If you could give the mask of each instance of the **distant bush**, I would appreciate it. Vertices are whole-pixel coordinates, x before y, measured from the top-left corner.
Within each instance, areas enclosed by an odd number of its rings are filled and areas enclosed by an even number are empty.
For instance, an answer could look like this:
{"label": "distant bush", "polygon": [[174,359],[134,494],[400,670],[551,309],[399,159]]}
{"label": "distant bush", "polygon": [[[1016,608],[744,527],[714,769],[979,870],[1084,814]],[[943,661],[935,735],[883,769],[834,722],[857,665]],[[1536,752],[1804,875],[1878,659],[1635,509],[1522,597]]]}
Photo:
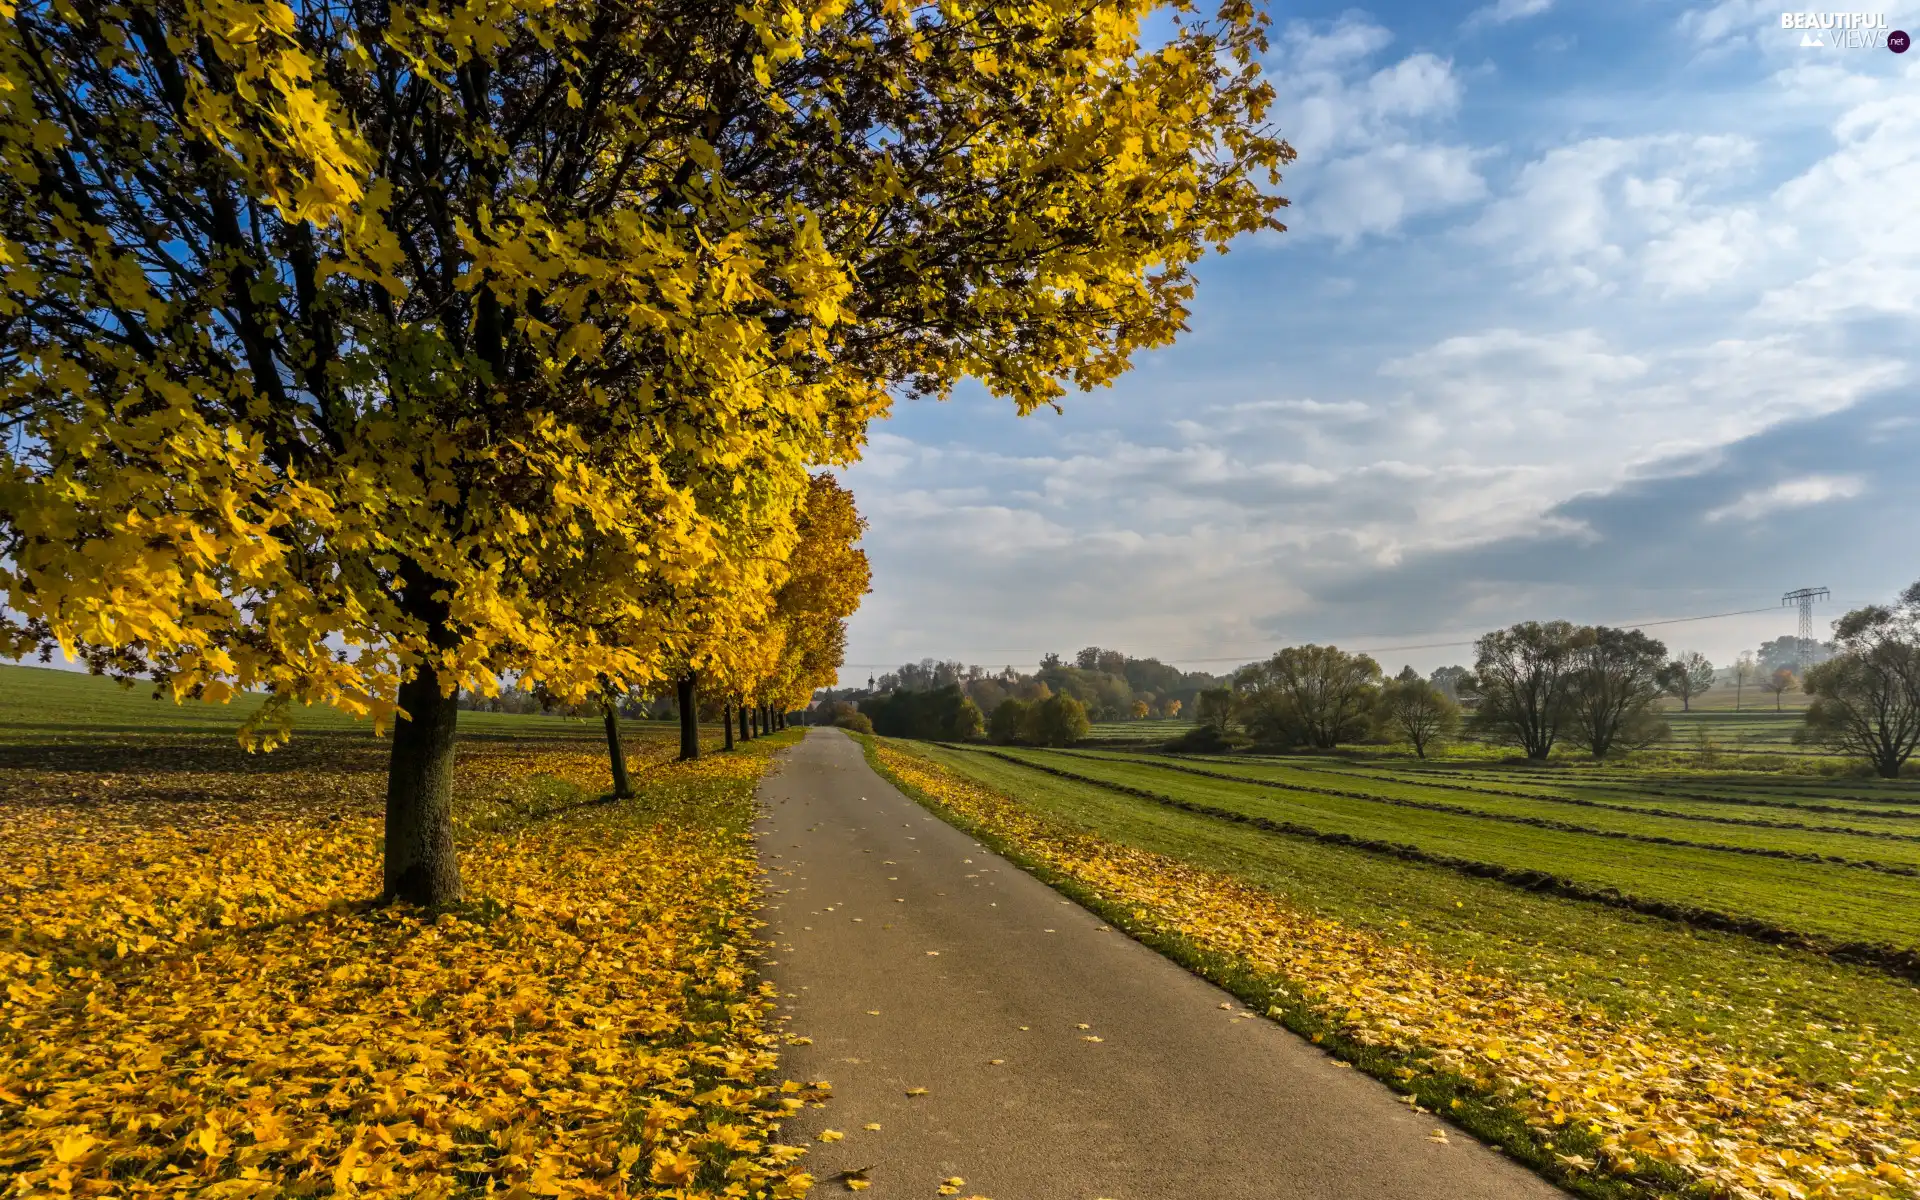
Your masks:
{"label": "distant bush", "polygon": [[874,731],[873,723],[866,714],[856,711],[849,713],[836,714],[833,721],[834,725],[854,732],[871,735]]}
{"label": "distant bush", "polygon": [[1085,707],[1071,695],[1058,694],[1031,707],[1023,724],[1023,742],[1039,746],[1068,746],[1087,737],[1092,730]]}
{"label": "distant bush", "polygon": [[1032,702],[1010,699],[1003,701],[995,708],[988,732],[989,739],[998,744],[1019,744],[1041,746],[1067,746],[1086,738],[1092,730],[1084,704],[1065,693]]}
{"label": "distant bush", "polygon": [[984,732],[985,722],[977,705],[955,684],[926,691],[897,691],[862,701],[862,710],[871,720],[875,731],[883,736],[948,741],[967,741],[978,737]]}
{"label": "distant bush", "polygon": [[1021,741],[1031,706],[1028,702],[1010,698],[1003,701],[995,707],[988,729],[988,739],[997,744],[1015,744]]}

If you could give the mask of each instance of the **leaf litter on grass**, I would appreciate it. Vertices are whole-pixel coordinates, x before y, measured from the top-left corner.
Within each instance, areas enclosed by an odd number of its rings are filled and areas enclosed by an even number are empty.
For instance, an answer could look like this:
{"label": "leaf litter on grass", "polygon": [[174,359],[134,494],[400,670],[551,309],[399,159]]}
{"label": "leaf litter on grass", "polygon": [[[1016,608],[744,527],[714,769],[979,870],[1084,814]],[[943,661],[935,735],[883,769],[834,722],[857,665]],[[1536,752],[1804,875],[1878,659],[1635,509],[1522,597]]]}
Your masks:
{"label": "leaf litter on grass", "polygon": [[635,754],[643,797],[619,804],[581,803],[568,780],[603,789],[605,760],[575,748],[555,754],[477,747],[462,752],[463,775],[500,784],[461,800],[463,870],[476,901],[441,915],[365,902],[379,887],[377,779],[350,769],[173,772],[163,800],[142,796],[146,783],[110,769],[0,773],[0,1082],[0,1196],[520,1195],[789,1197],[806,1191],[801,1149],[774,1141],[777,1122],[821,1091],[774,1080],[773,993],[752,978],[757,872],[747,828],[763,753],[670,764],[663,752]]}

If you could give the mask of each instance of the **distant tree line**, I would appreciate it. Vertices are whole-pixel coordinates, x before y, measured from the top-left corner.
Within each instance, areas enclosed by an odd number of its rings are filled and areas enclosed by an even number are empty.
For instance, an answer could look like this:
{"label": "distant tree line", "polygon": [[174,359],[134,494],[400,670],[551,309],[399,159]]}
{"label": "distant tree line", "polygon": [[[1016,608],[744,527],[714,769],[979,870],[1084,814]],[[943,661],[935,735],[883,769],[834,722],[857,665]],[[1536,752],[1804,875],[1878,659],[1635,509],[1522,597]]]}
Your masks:
{"label": "distant tree line", "polygon": [[1291,646],[1222,678],[1090,646],[1070,663],[1051,653],[1031,675],[927,659],[879,676],[869,688],[817,693],[814,717],[890,736],[943,740],[987,739],[1002,744],[1069,745],[1088,736],[1092,722],[1186,715],[1194,724],[1167,745],[1180,751],[1215,752],[1251,747],[1274,751],[1326,751],[1361,742],[1403,743],[1419,756],[1462,735],[1518,749],[1529,759],[1544,760],[1558,747],[1572,745],[1599,759],[1669,737],[1662,701],[1676,698],[1683,710],[1715,687],[1733,686],[1739,708],[1749,686],[1771,694],[1778,709],[1782,693],[1799,688],[1811,698],[1800,737],[1860,756],[1882,775],[1895,776],[1920,745],[1920,582],[1893,604],[1859,609],[1836,622],[1833,641],[1774,638],[1724,672],[1697,651],[1670,656],[1665,643],[1640,630],[1560,621],[1524,621],[1477,638],[1473,666],[1446,665],[1423,677],[1410,666],[1388,678],[1374,658],[1330,645]]}

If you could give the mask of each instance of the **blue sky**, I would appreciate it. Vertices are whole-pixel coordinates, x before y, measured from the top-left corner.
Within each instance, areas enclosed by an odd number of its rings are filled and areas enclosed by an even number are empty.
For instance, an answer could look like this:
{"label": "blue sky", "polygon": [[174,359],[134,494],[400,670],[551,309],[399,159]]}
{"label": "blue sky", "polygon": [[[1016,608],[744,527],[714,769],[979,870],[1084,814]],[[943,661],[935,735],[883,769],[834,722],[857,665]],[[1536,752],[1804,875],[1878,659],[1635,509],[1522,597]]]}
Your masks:
{"label": "blue sky", "polygon": [[[1279,95],[1275,123],[1301,154],[1285,179],[1289,232],[1244,240],[1204,266],[1190,336],[1142,359],[1120,384],[1026,419],[973,390],[947,403],[902,403],[849,477],[867,519],[875,590],[851,625],[847,678],[923,655],[1016,666],[1093,643],[1189,663],[1244,661],[1304,639],[1383,649],[1390,669],[1466,659],[1452,642],[1527,616],[1622,622],[1769,607],[1791,587],[1827,585],[1840,608],[1886,598],[1920,574],[1920,53],[1801,43],[1778,4],[1497,0],[1490,4],[1275,5],[1268,70]],[[1794,628],[1788,611],[1661,627],[1672,648],[1702,650],[1719,661]],[[1882,7],[1889,27],[1920,31],[1920,3]]]}

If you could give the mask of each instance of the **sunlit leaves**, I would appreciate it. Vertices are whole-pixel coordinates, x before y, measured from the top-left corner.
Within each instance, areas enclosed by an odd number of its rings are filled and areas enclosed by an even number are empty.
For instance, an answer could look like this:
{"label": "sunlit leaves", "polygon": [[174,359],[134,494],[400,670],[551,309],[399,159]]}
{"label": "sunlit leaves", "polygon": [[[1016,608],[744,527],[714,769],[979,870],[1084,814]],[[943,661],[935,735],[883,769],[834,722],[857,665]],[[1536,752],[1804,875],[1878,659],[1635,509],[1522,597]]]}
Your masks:
{"label": "sunlit leaves", "polygon": [[[1236,0],[1141,43],[1146,0],[911,7],[888,0],[611,4],[590,0],[416,0],[369,7],[240,0],[71,5],[38,1],[5,8],[0,64],[0,302],[8,367],[0,383],[0,647],[16,654],[55,642],[114,672],[157,675],[184,696],[254,688],[386,720],[400,679],[430,661],[443,684],[488,692],[509,675],[569,701],[612,683],[648,686],[766,625],[813,467],[849,463],[896,392],[944,395],[970,375],[1024,411],[1114,379],[1140,349],[1168,343],[1186,320],[1192,265],[1209,246],[1275,224],[1271,173],[1292,154],[1266,130],[1262,21]],[[786,692],[832,652],[767,636],[737,673]]]}

